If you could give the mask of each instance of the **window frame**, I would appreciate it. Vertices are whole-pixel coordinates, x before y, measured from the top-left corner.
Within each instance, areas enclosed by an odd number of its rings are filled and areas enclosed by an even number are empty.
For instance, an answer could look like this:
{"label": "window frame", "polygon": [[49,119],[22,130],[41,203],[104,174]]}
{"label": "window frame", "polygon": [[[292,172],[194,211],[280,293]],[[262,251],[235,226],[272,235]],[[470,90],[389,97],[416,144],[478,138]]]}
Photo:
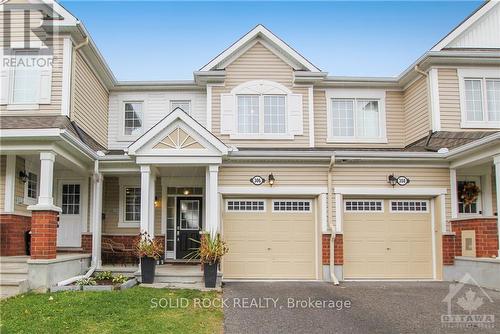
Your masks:
{"label": "window frame", "polygon": [[[262,199],[238,199],[240,198],[234,199],[226,199],[225,202],[225,212],[230,213],[266,213],[267,211],[267,201]],[[248,202],[246,201],[255,202],[262,202],[263,204],[263,210],[230,210],[229,207],[229,202],[232,202],[230,201],[237,202]]]}
{"label": "window frame", "polygon": [[[16,68],[12,66],[9,70],[9,86],[7,110],[27,110],[38,109],[40,104],[40,90],[41,70],[39,70],[39,75],[38,82],[36,90],[36,97],[34,102],[18,102],[14,101],[14,91],[16,72]],[[23,54],[35,56],[41,56],[34,53],[34,49],[27,49],[21,48],[14,50],[13,57],[17,57]]]}
{"label": "window frame", "polygon": [[140,227],[140,219],[137,221],[132,221],[126,220],[126,196],[125,192],[127,188],[141,188],[141,183],[139,178],[121,177],[119,179],[119,211],[118,228],[131,228]]}
{"label": "window frame", "polygon": [[[487,86],[486,82],[489,80],[500,80],[500,70],[480,68],[457,68],[457,74],[459,78],[459,88],[460,102],[461,120],[460,124],[461,128],[484,128],[493,129],[500,128],[500,121],[489,121],[487,90]],[[465,80],[480,80],[481,84],[481,102],[483,121],[469,121],[467,118],[466,99]]]}
{"label": "window frame", "polygon": [[[117,114],[118,112],[117,118],[119,123],[119,127],[117,131],[117,136],[116,141],[120,142],[129,142],[137,140],[141,136],[145,133],[145,120],[147,116],[147,100],[145,95],[126,95],[119,97]],[[141,132],[137,134],[129,135],[125,134],[125,103],[142,103],[142,128]]]}
{"label": "window frame", "polygon": [[[256,138],[260,138],[264,137],[269,138],[273,137],[280,138],[285,137],[289,134],[288,109],[288,98],[287,94],[235,94],[236,101],[235,106],[236,104],[236,133],[240,136],[247,138],[255,137]],[[259,108],[258,113],[259,119],[258,117],[259,122],[258,126],[259,132],[251,132],[247,133],[239,131],[239,97],[254,96],[258,97],[258,104]],[[265,97],[284,97],[284,132],[265,132],[265,102],[264,104]]]}
{"label": "window frame", "polygon": [[[273,199],[272,202],[272,212],[275,213],[291,213],[296,214],[294,213],[301,214],[310,214],[314,211],[313,210],[312,204],[313,206],[312,200],[302,199]],[[298,210],[288,210],[290,211],[284,210],[276,210],[275,207],[275,203],[277,203],[278,202],[301,202],[308,203],[308,210],[301,210],[303,211]],[[293,209],[293,203],[292,205],[292,209]]]}
{"label": "window frame", "polygon": [[[24,183],[24,204],[29,205],[35,205],[37,202],[39,194],[40,188],[40,178],[38,173],[37,173],[32,169],[25,168],[25,172],[28,176],[28,180]],[[34,198],[28,196],[29,178],[30,173],[31,174],[36,175],[37,179],[36,184],[36,194]]]}
{"label": "window frame", "polygon": [[[384,213],[385,211],[385,200],[383,199],[361,199],[352,198],[348,199],[344,199],[343,204],[343,212],[346,213]],[[364,210],[366,209],[360,210],[347,210],[347,202],[380,202],[381,204],[381,210]]]}
{"label": "window frame", "polygon": [[[456,182],[456,191],[457,193],[453,195],[456,196],[457,200],[456,205],[456,210],[458,217],[465,218],[470,217],[474,217],[483,216],[483,193],[481,181],[481,176],[477,175],[457,175]],[[458,183],[466,181],[473,181],[478,186],[480,190],[476,202],[476,211],[478,212],[472,213],[460,212],[460,199],[458,196]]]}
{"label": "window frame", "polygon": [[[417,199],[393,199],[389,201],[389,211],[390,213],[399,214],[411,213],[412,214],[426,214],[430,212],[430,204],[429,200]],[[402,211],[394,210],[391,205],[395,202],[418,202],[425,203],[425,210],[421,211],[413,210]]]}
{"label": "window frame", "polygon": [[[383,89],[348,89],[339,88],[335,89],[327,89],[325,95],[326,95],[327,115],[327,143],[387,143],[386,115],[385,100],[386,91]],[[356,127],[357,102],[362,100],[378,101],[379,125],[379,135],[376,137],[369,137],[359,136]],[[334,99],[353,100],[354,106],[353,123],[354,121],[354,136],[333,136],[333,108],[332,104]]]}

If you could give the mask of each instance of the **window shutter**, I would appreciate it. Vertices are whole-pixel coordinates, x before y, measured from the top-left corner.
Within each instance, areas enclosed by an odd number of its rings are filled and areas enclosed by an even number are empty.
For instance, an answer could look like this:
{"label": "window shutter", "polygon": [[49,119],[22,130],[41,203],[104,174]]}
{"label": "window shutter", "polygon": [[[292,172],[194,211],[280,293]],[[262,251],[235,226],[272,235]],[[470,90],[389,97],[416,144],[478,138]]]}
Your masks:
{"label": "window shutter", "polygon": [[9,100],[9,68],[7,67],[1,67],[0,70],[0,104],[8,104]]}
{"label": "window shutter", "polygon": [[288,118],[289,122],[289,130],[290,134],[295,135],[303,135],[303,113],[302,94],[289,94],[289,105],[288,110],[289,114]]}
{"label": "window shutter", "polygon": [[39,99],[39,103],[42,104],[49,104],[51,103],[51,99],[52,77],[52,68],[51,66],[49,67],[45,67],[40,70],[40,80]]}
{"label": "window shutter", "polygon": [[236,112],[235,103],[235,99],[234,95],[230,94],[221,94],[221,109],[220,132],[222,134],[232,134],[235,132]]}

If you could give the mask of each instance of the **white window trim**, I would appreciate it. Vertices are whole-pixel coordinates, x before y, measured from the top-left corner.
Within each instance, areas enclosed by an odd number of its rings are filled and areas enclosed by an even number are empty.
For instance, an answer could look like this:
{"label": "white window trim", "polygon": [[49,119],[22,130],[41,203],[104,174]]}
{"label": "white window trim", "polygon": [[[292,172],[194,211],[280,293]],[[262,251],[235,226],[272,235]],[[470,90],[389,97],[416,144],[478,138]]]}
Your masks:
{"label": "white window trim", "polygon": [[[389,205],[389,211],[390,213],[399,214],[404,214],[408,213],[415,214],[425,214],[430,212],[430,203],[428,200],[414,199],[398,199],[400,200],[394,199],[396,200],[390,200]],[[393,210],[392,207],[392,203],[395,202],[413,202],[425,202],[426,204],[426,210],[422,211],[403,211]]]}
{"label": "white window trim", "polygon": [[[226,199],[225,202],[225,211],[229,213],[266,213],[267,211],[267,202],[266,200],[258,199],[242,199],[238,198],[236,199]],[[228,205],[230,201],[239,201],[237,202],[252,201],[263,202],[263,210],[229,210]]]}
{"label": "white window trim", "polygon": [[[234,99],[234,133],[230,134],[230,139],[243,140],[294,140],[294,134],[290,133],[289,120],[290,114],[289,107],[290,95],[294,93],[288,89],[288,88],[276,82],[264,80],[257,80],[244,83],[234,88],[231,92]],[[259,95],[259,133],[239,133],[238,114],[238,96],[242,95]],[[264,96],[270,96],[274,96],[281,95],[285,96],[285,133],[264,133]],[[258,89],[255,88],[257,84],[260,85]]]}
{"label": "white window trim", "polygon": [[[387,143],[386,117],[385,106],[385,97],[386,91],[382,89],[327,89],[326,92],[327,118],[327,143]],[[379,122],[380,132],[379,137],[371,138],[356,136],[347,137],[341,136],[333,136],[332,133],[333,117],[332,104],[331,106],[332,99],[367,99],[379,101]]]}
{"label": "white window trim", "polygon": [[[500,121],[488,121],[487,102],[486,79],[500,79],[500,70],[491,68],[487,69],[483,68],[459,68],[457,72],[459,79],[460,111],[461,109],[461,128],[486,128],[484,129],[500,128]],[[481,80],[482,103],[483,121],[468,121],[466,113],[465,88],[465,79],[477,79]]]}
{"label": "white window trim", "polygon": [[458,193],[454,196],[457,196],[457,214],[459,218],[481,217],[484,215],[483,208],[483,189],[481,183],[481,176],[477,175],[457,175],[456,179],[457,185],[457,193],[458,191],[458,182],[471,181],[475,181],[476,184],[480,189],[477,200],[477,213],[459,213],[459,206],[460,200],[458,197]]}
{"label": "white window trim", "polygon": [[[312,205],[312,201],[310,200],[296,199],[279,199],[275,200],[272,200],[272,212],[275,213],[291,213],[296,214],[294,213],[303,214],[311,214],[313,211]],[[286,201],[295,202],[308,202],[309,204],[309,210],[305,211],[301,211],[297,210],[296,211],[292,210],[288,211],[284,210],[275,210],[274,205],[277,202],[288,202]]]}
{"label": "white window trim", "polygon": [[128,187],[141,188],[141,183],[139,178],[135,178],[119,177],[119,211],[118,228],[131,228],[140,227],[140,221],[125,221],[125,189]]}
{"label": "white window trim", "polygon": [[23,203],[26,205],[33,205],[37,204],[39,194],[40,190],[40,173],[31,168],[25,168],[24,172],[27,174],[31,173],[37,175],[37,181],[36,198],[34,198],[28,197],[28,182],[27,180],[24,184],[24,196]]}
{"label": "white window trim", "polygon": [[[343,206],[343,212],[348,213],[384,213],[385,209],[385,200],[381,199],[360,199],[351,198],[347,199],[344,199]],[[357,210],[355,211],[351,210],[347,210],[347,202],[354,202],[357,201],[370,201],[381,202],[381,211],[373,210]]]}
{"label": "white window trim", "polygon": [[[119,118],[118,116],[119,125],[117,141],[128,141],[126,142],[134,141],[144,134],[146,130],[145,128],[146,112],[147,101],[145,97],[135,96],[131,96],[124,99],[119,100],[119,110],[118,108]],[[142,123],[142,129],[139,134],[131,135],[125,135],[125,103],[142,103],[142,116],[143,114]]]}

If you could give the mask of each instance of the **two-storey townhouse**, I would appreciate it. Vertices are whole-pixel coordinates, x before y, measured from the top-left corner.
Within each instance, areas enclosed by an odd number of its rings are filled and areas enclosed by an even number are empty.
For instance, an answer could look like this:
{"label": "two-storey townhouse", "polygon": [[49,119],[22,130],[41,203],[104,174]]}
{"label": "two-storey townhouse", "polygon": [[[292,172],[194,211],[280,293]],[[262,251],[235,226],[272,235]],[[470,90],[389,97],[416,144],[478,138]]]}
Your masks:
{"label": "two-storey townhouse", "polygon": [[[500,154],[500,5],[492,1],[481,6],[399,76],[391,78],[329,76],[262,25],[258,25],[194,73],[194,81],[117,82],[82,24],[55,2],[32,12],[60,28],[55,36],[50,82],[42,73],[35,74],[38,83],[15,68],[2,69],[0,201],[2,228],[2,255],[25,255],[25,231],[31,231],[31,263],[81,260],[84,256],[63,257],[62,252],[92,254],[92,269],[114,260],[113,245],[129,249],[141,230],[162,239],[165,262],[183,261],[203,231],[221,234],[230,248],[220,267],[224,279],[284,279],[307,280],[390,279],[444,280],[455,256],[498,257],[498,201]],[[31,283],[33,287],[55,283],[47,277],[44,282]],[[22,56],[26,46],[9,47]],[[71,274],[61,269],[60,280]],[[22,20],[13,13],[10,21]]]}

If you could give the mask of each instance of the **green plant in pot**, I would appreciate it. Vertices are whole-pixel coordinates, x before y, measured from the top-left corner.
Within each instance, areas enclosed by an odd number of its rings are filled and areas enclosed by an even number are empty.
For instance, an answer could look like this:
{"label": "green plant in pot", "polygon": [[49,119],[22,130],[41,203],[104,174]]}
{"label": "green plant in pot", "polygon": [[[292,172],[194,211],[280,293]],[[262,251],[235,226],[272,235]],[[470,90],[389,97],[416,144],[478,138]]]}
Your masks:
{"label": "green plant in pot", "polygon": [[149,283],[149,284],[154,282],[156,262],[160,257],[162,249],[161,243],[153,237],[152,237],[146,232],[142,232],[139,236],[135,243],[135,253],[140,259],[142,283]]}
{"label": "green plant in pot", "polygon": [[217,270],[221,259],[229,250],[225,242],[221,239],[218,233],[214,238],[208,233],[206,233],[201,236],[201,241],[190,239],[199,244],[199,248],[194,249],[194,251],[188,255],[191,259],[196,258],[200,260],[204,267],[204,275],[205,287],[209,288],[213,288],[216,286]]}

